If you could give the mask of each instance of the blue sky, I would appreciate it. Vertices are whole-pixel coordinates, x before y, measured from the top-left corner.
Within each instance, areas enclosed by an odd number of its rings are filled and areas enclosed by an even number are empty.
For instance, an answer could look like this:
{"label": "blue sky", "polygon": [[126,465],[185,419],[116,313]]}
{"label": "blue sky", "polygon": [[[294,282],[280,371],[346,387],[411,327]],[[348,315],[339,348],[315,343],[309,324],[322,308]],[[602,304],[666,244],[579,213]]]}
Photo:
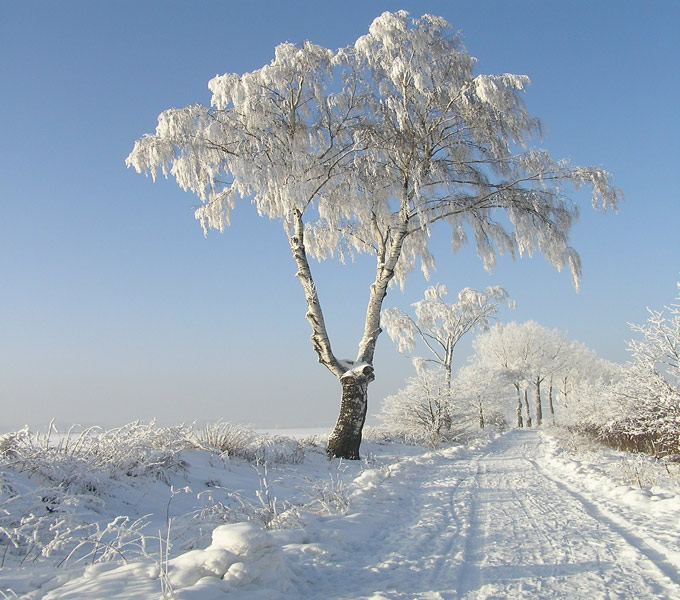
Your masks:
{"label": "blue sky", "polygon": [[[431,282],[444,282],[453,293],[466,286],[502,285],[517,303],[516,311],[502,311],[502,320],[531,320],[566,331],[610,360],[626,360],[627,323],[644,321],[646,308],[671,303],[680,274],[680,205],[677,187],[680,82],[679,3],[674,1],[538,1],[358,2],[118,2],[8,0],[0,4],[0,203],[0,430],[56,421],[110,426],[153,417],[166,424],[223,418],[257,425],[330,426],[338,414],[338,383],[315,360],[304,315],[306,308],[280,223],[258,218],[247,202],[236,210],[229,230],[204,237],[191,209],[198,201],[168,180],[155,183],[125,168],[124,160],[138,136],[154,130],[158,113],[169,107],[209,102],[208,80],[216,74],[253,70],[271,60],[276,43],[307,40],[335,49],[353,42],[382,11],[405,9],[415,16],[427,12],[444,17],[463,33],[468,52],[479,59],[478,73],[510,72],[530,75],[532,84],[525,96],[529,111],[545,122],[544,148],[577,164],[598,164],[609,170],[626,197],[618,215],[593,213],[586,192],[577,196],[584,208],[571,237],[585,264],[581,293],[574,292],[568,274],[552,271],[542,257],[518,261],[502,260],[490,276],[469,247],[452,256],[443,237],[438,239],[438,269]],[[312,265],[337,354],[355,355],[372,267],[367,260],[345,266],[330,262]],[[400,388],[411,368],[385,336],[379,341],[369,414],[378,411],[380,398]],[[404,307],[420,298],[428,282],[414,273],[404,294],[392,289],[387,303]]]}

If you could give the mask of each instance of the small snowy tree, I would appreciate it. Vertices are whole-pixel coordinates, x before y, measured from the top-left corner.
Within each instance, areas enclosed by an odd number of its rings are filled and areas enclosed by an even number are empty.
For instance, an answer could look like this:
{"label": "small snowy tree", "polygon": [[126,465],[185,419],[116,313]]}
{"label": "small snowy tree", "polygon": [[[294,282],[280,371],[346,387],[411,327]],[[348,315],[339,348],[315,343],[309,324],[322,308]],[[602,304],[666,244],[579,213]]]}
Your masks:
{"label": "small snowy tree", "polygon": [[[485,267],[492,268],[498,253],[529,254],[539,250],[556,269],[568,266],[577,285],[581,264],[567,237],[578,214],[577,205],[564,194],[570,186],[590,185],[594,207],[615,208],[619,194],[602,169],[554,161],[546,151],[526,148],[527,141],[540,130],[540,122],[528,114],[520,96],[529,81],[525,75],[473,75],[474,61],[443,19],[427,15],[412,21],[404,11],[380,15],[353,45],[335,52],[310,43],[278,45],[271,63],[249,73],[220,75],[209,82],[213,104],[166,110],[159,116],[156,132],[137,140],[126,164],[144,173],[172,175],[183,189],[194,191],[203,203],[195,215],[205,229],[224,230],[238,198],[251,200],[261,215],[280,220],[288,237],[306,302],[313,346],[321,363],[340,380],[342,390],[340,414],[327,448],[330,456],[358,459],[369,384],[374,378],[373,363],[383,301],[391,283],[403,285],[407,274],[418,262],[426,274],[435,262],[429,250],[430,228],[440,222],[450,224],[454,251],[473,237]],[[339,359],[333,352],[308,258],[351,257],[360,251],[376,257],[375,279],[370,286],[363,333],[354,360]]]}
{"label": "small snowy tree", "polygon": [[507,291],[500,287],[489,287],[483,293],[466,287],[458,295],[457,303],[448,303],[444,297],[449,291],[442,283],[425,289],[424,299],[413,304],[415,319],[399,308],[390,308],[383,311],[382,324],[388,334],[398,345],[398,350],[405,354],[414,351],[419,340],[430,352],[429,358],[413,357],[414,364],[418,370],[427,362],[433,363],[444,369],[448,390],[451,386],[452,362],[455,347],[464,335],[474,329],[487,330],[490,321],[497,312],[500,303],[508,301]]}
{"label": "small snowy tree", "polygon": [[452,413],[452,419],[458,423],[459,414],[470,423],[474,422],[480,430],[489,424],[505,427],[507,410],[513,401],[506,374],[501,371],[491,371],[477,364],[470,364],[459,369],[453,382],[452,394],[454,398],[452,405],[459,408],[459,412],[454,409]]}
{"label": "small snowy tree", "polygon": [[450,433],[452,423],[450,398],[444,373],[441,369],[431,369],[420,372],[415,376],[408,379],[404,388],[396,393],[385,398],[378,416],[390,433],[397,435],[412,443],[424,443],[436,448],[444,437]]}

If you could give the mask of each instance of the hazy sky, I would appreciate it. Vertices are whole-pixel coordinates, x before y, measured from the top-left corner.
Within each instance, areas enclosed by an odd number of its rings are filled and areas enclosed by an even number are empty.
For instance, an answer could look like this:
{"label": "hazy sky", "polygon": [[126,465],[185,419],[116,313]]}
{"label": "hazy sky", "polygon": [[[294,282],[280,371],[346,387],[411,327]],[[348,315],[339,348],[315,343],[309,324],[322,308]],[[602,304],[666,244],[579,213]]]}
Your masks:
{"label": "hazy sky", "polygon": [[[431,282],[446,283],[454,296],[461,287],[504,286],[518,306],[501,312],[501,320],[534,321],[566,331],[610,360],[626,360],[627,322],[643,322],[646,308],[671,303],[680,274],[680,205],[678,192],[680,71],[680,4],[676,1],[576,1],[306,2],[49,1],[5,0],[0,3],[0,413],[0,431],[49,422],[114,425],[155,417],[164,424],[223,418],[258,425],[331,426],[337,416],[339,384],[317,361],[310,343],[304,301],[281,224],[258,218],[250,204],[242,202],[225,234],[212,233],[205,240],[192,212],[198,200],[165,180],[155,184],[124,166],[135,139],[155,129],[157,115],[166,108],[209,102],[208,80],[217,74],[249,71],[271,61],[276,43],[308,40],[332,48],[353,43],[385,9],[440,15],[462,31],[468,51],[479,59],[477,73],[526,73],[533,81],[525,97],[530,112],[545,121],[543,145],[554,157],[606,167],[627,198],[617,215],[592,212],[587,192],[579,195],[583,211],[571,237],[585,264],[581,293],[573,291],[568,273],[552,271],[542,257],[501,263],[488,275],[470,247],[452,256],[444,236],[436,239],[439,267],[429,284],[418,272],[410,276],[405,293],[392,289],[386,304],[408,307]],[[372,269],[369,260],[345,266],[330,262],[312,265],[337,355],[355,356]],[[377,381],[371,386],[369,413],[377,413],[382,396],[401,388],[412,367],[383,335],[376,354]]]}

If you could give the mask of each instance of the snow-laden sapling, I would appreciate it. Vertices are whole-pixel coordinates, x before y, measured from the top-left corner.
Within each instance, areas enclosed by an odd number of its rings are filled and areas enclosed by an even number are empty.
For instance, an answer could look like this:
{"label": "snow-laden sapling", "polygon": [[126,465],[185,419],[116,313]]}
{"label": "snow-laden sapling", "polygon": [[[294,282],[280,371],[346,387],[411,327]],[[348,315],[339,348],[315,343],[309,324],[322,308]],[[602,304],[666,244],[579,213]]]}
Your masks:
{"label": "snow-laden sapling", "polygon": [[[619,195],[605,170],[553,160],[545,150],[527,148],[528,139],[540,132],[540,122],[526,112],[521,96],[530,79],[521,75],[474,75],[475,62],[445,20],[429,15],[411,20],[405,11],[383,13],[354,44],[334,52],[310,42],[279,44],[270,64],[241,75],[230,73],[211,79],[212,105],[168,109],[159,116],[156,131],[137,140],[126,164],[155,178],[158,171],[174,177],[181,188],[195,192],[203,204],[194,213],[204,229],[225,230],[238,198],[254,202],[260,215],[279,220],[285,230],[307,305],[306,316],[312,330],[312,344],[320,362],[340,381],[342,389],[340,415],[327,447],[330,456],[358,459],[369,384],[375,378],[373,365],[383,303],[391,283],[403,286],[407,275],[418,264],[427,275],[435,264],[430,248],[432,226],[448,223],[454,251],[473,237],[485,267],[492,268],[498,254],[530,255],[539,250],[556,269],[568,266],[577,285],[581,263],[567,236],[578,214],[577,205],[564,193],[572,187],[591,186],[593,207],[615,208]],[[370,286],[363,330],[353,361],[337,357],[332,348],[309,258],[352,258],[359,252],[375,257],[375,277]]]}
{"label": "snow-laden sapling", "polygon": [[453,355],[456,346],[465,334],[476,329],[483,331],[488,329],[490,321],[497,313],[500,303],[508,302],[509,306],[514,307],[514,302],[508,300],[507,292],[501,287],[490,287],[481,292],[465,287],[458,295],[457,301],[453,303],[447,302],[445,297],[448,293],[447,287],[441,283],[426,289],[423,299],[413,304],[415,317],[398,308],[388,308],[383,311],[382,324],[388,334],[398,345],[399,352],[406,354],[414,352],[418,343],[424,345],[429,351],[427,357],[412,356],[413,363],[419,370],[429,363],[433,363],[444,370],[449,391],[451,386]]}

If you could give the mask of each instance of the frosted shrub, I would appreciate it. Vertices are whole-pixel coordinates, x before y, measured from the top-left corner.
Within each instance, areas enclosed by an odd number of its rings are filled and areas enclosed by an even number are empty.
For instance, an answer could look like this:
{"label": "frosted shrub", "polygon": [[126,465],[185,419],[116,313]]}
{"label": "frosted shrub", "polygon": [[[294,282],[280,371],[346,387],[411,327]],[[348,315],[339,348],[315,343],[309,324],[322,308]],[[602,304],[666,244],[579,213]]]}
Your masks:
{"label": "frosted shrub", "polygon": [[289,437],[281,436],[260,435],[240,424],[221,421],[205,425],[202,429],[191,433],[190,439],[198,448],[217,453],[226,458],[239,458],[252,463],[262,464],[301,464],[304,460],[304,443]]}
{"label": "frosted shrub", "polygon": [[623,367],[615,380],[594,390],[590,397],[581,398],[577,410],[580,416],[577,425],[582,431],[613,447],[624,450],[648,453],[658,457],[680,460],[680,294],[675,302],[666,306],[661,311],[648,309],[649,317],[643,325],[631,325],[631,329],[642,337],[628,342],[628,349],[632,355],[632,362]]}
{"label": "frosted shrub", "polygon": [[145,537],[142,532],[146,522],[144,518],[132,521],[129,517],[117,517],[112,521],[102,526],[88,518],[89,514],[100,512],[104,504],[102,500],[93,495],[66,493],[55,487],[38,488],[22,494],[8,486],[3,486],[0,498],[0,566],[33,562],[39,559],[53,559],[59,567],[67,562],[104,562],[114,559],[128,560],[145,554]]}
{"label": "frosted shrub", "polygon": [[97,562],[144,552],[143,519],[134,521],[126,517],[117,517],[108,524],[100,524],[90,517],[100,513],[113,481],[133,477],[146,477],[168,483],[170,474],[186,467],[179,454],[187,447],[186,427],[159,428],[153,423],[133,423],[102,433],[97,427],[79,431],[74,427],[61,435],[52,423],[46,433],[31,433],[28,428],[2,436],[0,440],[0,465],[3,469],[0,484],[0,563],[21,563],[50,558],[61,563],[82,560]]}
{"label": "frosted shrub", "polygon": [[102,461],[108,473],[114,476],[120,472],[132,477],[143,476],[150,476],[168,483],[168,472],[182,470],[186,467],[179,455],[188,445],[187,439],[189,432],[188,428],[181,426],[166,428],[158,428],[153,421],[148,424],[133,422],[122,427],[105,432],[98,437],[97,456]]}
{"label": "frosted shrub", "polygon": [[396,435],[409,443],[426,444],[436,448],[451,432],[451,405],[446,378],[441,370],[424,370],[416,376],[408,379],[406,387],[395,394],[385,398],[379,417],[390,434]]}
{"label": "frosted shrub", "polygon": [[167,482],[168,471],[184,469],[184,465],[179,456],[180,452],[187,447],[186,430],[183,426],[168,428],[157,428],[153,422],[146,424],[135,422],[99,434],[99,428],[89,428],[79,432],[73,427],[61,436],[52,423],[46,434],[32,433],[27,428],[4,436],[0,440],[0,464],[33,478],[38,477],[44,482],[57,485],[62,489],[78,492],[91,492],[96,490],[99,481],[104,478],[148,476]]}
{"label": "frosted shrub", "polygon": [[325,515],[340,514],[345,514],[349,511],[350,505],[350,500],[349,491],[346,485],[340,477],[331,473],[327,481],[321,480],[315,481],[308,478],[309,487],[304,493],[310,498],[310,502],[304,507],[308,510]]}
{"label": "frosted shrub", "polygon": [[258,464],[300,464],[304,461],[305,455],[304,444],[293,438],[282,436],[273,436],[265,435],[259,437],[256,442],[256,448],[255,452]]}
{"label": "frosted shrub", "polygon": [[257,435],[251,430],[239,424],[220,421],[206,425],[200,430],[192,432],[191,439],[199,448],[219,453],[225,457],[232,457],[241,458],[250,462],[254,462],[256,457],[253,447]]}

